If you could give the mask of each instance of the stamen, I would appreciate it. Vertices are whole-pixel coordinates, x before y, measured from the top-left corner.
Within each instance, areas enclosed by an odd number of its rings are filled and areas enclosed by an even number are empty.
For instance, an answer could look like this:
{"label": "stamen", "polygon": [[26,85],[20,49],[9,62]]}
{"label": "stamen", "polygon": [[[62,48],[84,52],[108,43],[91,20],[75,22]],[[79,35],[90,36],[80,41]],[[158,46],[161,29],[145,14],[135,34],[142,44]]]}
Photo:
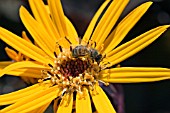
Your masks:
{"label": "stamen", "polygon": [[53,74],[49,71],[46,72],[51,76],[53,76]]}
{"label": "stamen", "polygon": [[59,44],[58,42],[55,43],[58,45],[60,52],[63,52],[62,48]]}
{"label": "stamen", "polygon": [[50,64],[47,65],[52,68],[54,67]]}
{"label": "stamen", "polygon": [[59,45],[60,52],[62,52],[63,51],[61,46]]}
{"label": "stamen", "polygon": [[70,43],[68,44],[72,44],[68,38],[66,36],[65,39]]}
{"label": "stamen", "polygon": [[55,58],[57,58],[57,55],[55,51],[54,54]]}

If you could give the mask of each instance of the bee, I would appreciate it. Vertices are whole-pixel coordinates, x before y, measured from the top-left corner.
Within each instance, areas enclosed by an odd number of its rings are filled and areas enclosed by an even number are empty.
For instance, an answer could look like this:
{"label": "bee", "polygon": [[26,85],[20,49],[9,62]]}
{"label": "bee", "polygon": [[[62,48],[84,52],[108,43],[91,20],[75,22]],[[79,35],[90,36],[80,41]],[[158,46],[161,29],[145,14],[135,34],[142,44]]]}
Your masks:
{"label": "bee", "polygon": [[97,50],[93,48],[88,48],[87,46],[81,45],[76,46],[73,50],[72,48],[72,56],[76,58],[79,57],[85,56],[89,56],[92,60],[94,60],[98,63],[101,61],[102,57],[102,56]]}
{"label": "bee", "polygon": [[[96,61],[97,63],[101,63],[100,62],[103,58],[103,56],[95,49],[91,47],[88,47],[89,42],[88,41],[87,45],[84,45],[80,44],[82,40],[79,38],[79,45],[78,45],[74,48],[73,49],[71,45],[70,48],[71,53],[72,51],[72,56],[75,58],[86,56],[90,57],[91,59]],[[65,39],[71,44],[72,44],[68,38],[66,36]],[[62,48],[59,44],[59,48],[62,53]],[[94,44],[96,48],[96,41]]]}

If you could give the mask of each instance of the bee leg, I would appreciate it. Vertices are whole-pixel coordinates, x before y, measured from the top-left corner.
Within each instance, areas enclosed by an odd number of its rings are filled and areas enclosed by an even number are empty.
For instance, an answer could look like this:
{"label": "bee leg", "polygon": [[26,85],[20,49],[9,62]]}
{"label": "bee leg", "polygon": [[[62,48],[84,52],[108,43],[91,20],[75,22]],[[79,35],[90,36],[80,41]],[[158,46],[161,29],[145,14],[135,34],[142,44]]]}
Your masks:
{"label": "bee leg", "polygon": [[72,51],[73,50],[71,45],[70,47],[70,51]]}
{"label": "bee leg", "polygon": [[87,43],[87,46],[89,46],[89,42],[91,45],[91,41],[90,39]]}
{"label": "bee leg", "polygon": [[94,48],[98,45],[96,44],[98,43],[94,42]]}
{"label": "bee leg", "polygon": [[94,48],[98,45],[97,44],[95,41],[90,40],[90,46]]}
{"label": "bee leg", "polygon": [[106,54],[104,55],[103,55],[100,61],[102,61],[105,57],[106,59]]}
{"label": "bee leg", "polygon": [[91,48],[93,44],[93,41],[90,39],[87,43],[87,47],[90,47]]}

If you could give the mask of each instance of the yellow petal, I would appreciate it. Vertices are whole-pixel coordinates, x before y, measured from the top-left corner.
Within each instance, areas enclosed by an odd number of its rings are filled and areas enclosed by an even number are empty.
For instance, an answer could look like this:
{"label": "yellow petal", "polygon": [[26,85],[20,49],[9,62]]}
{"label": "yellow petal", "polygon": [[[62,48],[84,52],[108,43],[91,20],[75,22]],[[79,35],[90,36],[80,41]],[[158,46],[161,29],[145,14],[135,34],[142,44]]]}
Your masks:
{"label": "yellow petal", "polygon": [[34,110],[29,112],[30,113],[44,113],[46,109],[47,109],[51,102],[48,103]]}
{"label": "yellow petal", "polygon": [[110,1],[111,0],[106,0],[101,6],[96,13],[90,23],[84,35],[82,40],[87,43],[88,42],[93,31],[97,21],[98,21],[99,17],[107,5]]}
{"label": "yellow petal", "polygon": [[[47,9],[45,5],[42,0],[29,0],[29,3],[33,13],[37,21],[41,23],[41,25],[42,23],[44,27],[50,36],[51,37],[47,37],[50,38],[54,41],[57,41],[55,40],[60,38],[60,37],[58,32],[56,28],[55,27],[55,26],[52,21],[48,12],[47,13]],[[48,8],[49,10],[49,7]]]}
{"label": "yellow petal", "polygon": [[[40,72],[46,68],[34,68],[36,69],[30,68],[25,68],[27,69],[21,68],[23,69],[17,69],[11,70],[5,73],[8,75],[16,76],[27,77],[38,78],[42,78],[41,74],[43,74]],[[3,69],[0,69],[0,73],[1,71]]]}
{"label": "yellow petal", "polygon": [[53,112],[56,113],[58,108],[58,106],[59,98],[58,98],[54,100],[53,108]]}
{"label": "yellow petal", "polygon": [[114,0],[110,5],[104,14],[96,28],[92,36],[92,40],[96,42],[97,42],[96,50],[97,49],[99,49],[101,45],[110,32],[111,30],[114,26],[119,17],[126,6],[128,4],[129,0]]}
{"label": "yellow petal", "polygon": [[60,38],[58,42],[61,43],[62,46],[66,48],[69,48],[70,46],[69,42],[64,38],[67,36],[69,36],[69,29],[66,28],[70,28],[66,25],[68,21],[66,20],[62,7],[60,0],[48,0],[48,4],[50,9],[51,15],[51,16],[56,27],[60,35]]}
{"label": "yellow petal", "polygon": [[0,64],[0,69],[2,69],[11,64],[15,62],[7,61],[1,61]]}
{"label": "yellow petal", "polygon": [[78,41],[77,40],[78,36],[77,32],[74,27],[73,25],[67,17],[65,17],[67,28],[68,30],[69,28],[68,37],[67,37],[73,45],[78,45]]}
{"label": "yellow petal", "polygon": [[5,50],[8,56],[13,60],[17,61],[18,60],[17,57],[18,56],[17,52],[12,49],[11,49],[7,47],[6,46]]}
{"label": "yellow petal", "polygon": [[50,59],[45,59],[47,58],[43,57],[48,55],[42,51],[42,50],[30,43],[14,34],[5,29],[0,27],[0,38],[9,45],[16,49],[16,50],[21,52],[25,55],[35,60],[44,64],[49,64],[47,63],[53,62],[48,60]]}
{"label": "yellow petal", "polygon": [[151,6],[152,2],[147,2],[139,6],[127,15],[118,25],[115,29],[109,36],[104,43],[104,49],[105,47],[104,53],[108,53],[109,52],[117,46],[123,39],[127,34],[133,27],[138,21],[145,13],[148,9]]}
{"label": "yellow petal", "polygon": [[30,39],[28,37],[25,31],[22,31],[22,38],[31,43],[32,43]]}
{"label": "yellow petal", "polygon": [[[29,77],[38,78],[42,78],[41,73],[41,71],[46,69],[47,70],[51,69],[46,67],[44,68],[28,68],[16,69],[6,72],[6,74],[14,76],[18,76]],[[4,69],[6,67],[16,62],[6,61],[2,61],[4,62],[0,62],[0,71]]]}
{"label": "yellow petal", "polygon": [[0,72],[0,77],[4,75],[5,74],[6,74],[10,71],[21,68],[26,68],[24,67],[31,68],[46,68],[44,66],[31,61],[24,61],[20,62],[17,62],[10,65],[6,67],[2,70]]}
{"label": "yellow petal", "polygon": [[48,14],[50,15],[51,13],[48,5],[45,5],[45,8]]}
{"label": "yellow petal", "polygon": [[51,15],[52,18],[58,30],[61,37],[63,37],[67,36],[67,31],[68,33],[66,26],[65,17],[62,7],[60,0],[48,0],[48,4],[50,9]]}
{"label": "yellow petal", "polygon": [[69,94],[66,93],[62,99],[58,108],[57,113],[71,113],[72,112],[73,98],[73,93]]}
{"label": "yellow petal", "polygon": [[92,99],[94,103],[96,109],[98,113],[116,113],[116,112],[113,107],[110,101],[102,89],[102,88],[99,87],[101,86],[96,85],[94,91],[90,91],[90,93],[92,97]]}
{"label": "yellow petal", "polygon": [[49,34],[46,30],[44,26],[41,25],[43,24],[38,23],[29,13],[23,6],[20,9],[20,16],[23,23],[32,36],[36,42],[49,56],[53,58],[54,56],[54,54],[53,54],[55,46],[56,46],[56,41],[58,40],[53,40]]}
{"label": "yellow petal", "polygon": [[6,105],[14,103],[25,97],[30,95],[36,92],[38,92],[43,89],[45,88],[39,84],[35,84],[35,85],[30,86],[26,88],[16,91],[15,91],[11,93],[0,95],[0,105]]}
{"label": "yellow petal", "polygon": [[158,81],[161,80],[170,79],[170,69],[164,68],[160,68],[138,67],[139,68],[135,67],[123,67],[119,68],[107,69],[100,72],[100,79],[106,82],[123,83],[129,83],[146,82]]}
{"label": "yellow petal", "polygon": [[105,61],[108,62],[110,62],[110,66],[116,64],[117,64],[133,55],[141,50],[150,44],[155,40],[165,31],[166,31],[169,26],[167,25],[163,26],[161,26],[153,29],[143,34],[128,42],[127,42],[124,44],[118,47],[112,51],[105,55],[109,56],[103,60]]}
{"label": "yellow petal", "polygon": [[124,78],[118,79],[120,78],[112,79],[106,79],[108,78],[101,79],[105,82],[116,83],[136,83],[149,82],[154,82],[163,80],[170,79],[170,77],[161,77],[157,78]]}
{"label": "yellow petal", "polygon": [[43,89],[38,92],[36,92],[30,95],[25,97],[19,101],[1,110],[0,112],[16,113],[20,112],[25,113],[25,112],[29,112],[46,104],[50,102],[55,98],[58,96],[59,89],[58,88],[54,86],[55,87],[51,87],[44,89]]}
{"label": "yellow petal", "polygon": [[84,93],[82,94],[77,93],[76,98],[76,113],[92,113],[91,103],[88,91],[85,87],[82,92]]}
{"label": "yellow petal", "polygon": [[34,84],[38,82],[38,79],[32,77],[28,77],[20,76],[23,81],[25,82],[29,85],[30,84]]}

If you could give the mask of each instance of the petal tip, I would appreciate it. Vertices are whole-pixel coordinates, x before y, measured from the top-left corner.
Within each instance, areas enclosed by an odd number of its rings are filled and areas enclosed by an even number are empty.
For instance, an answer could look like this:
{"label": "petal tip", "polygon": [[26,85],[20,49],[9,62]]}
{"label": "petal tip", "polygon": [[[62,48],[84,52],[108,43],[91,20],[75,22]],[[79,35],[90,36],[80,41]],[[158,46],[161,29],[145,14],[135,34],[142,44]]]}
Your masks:
{"label": "petal tip", "polygon": [[24,6],[22,4],[19,9],[20,11],[24,9]]}
{"label": "petal tip", "polygon": [[170,25],[164,25],[162,26],[164,29],[168,29],[170,26]]}
{"label": "petal tip", "polygon": [[149,1],[143,4],[147,6],[145,7],[149,7],[154,3],[152,1]]}

